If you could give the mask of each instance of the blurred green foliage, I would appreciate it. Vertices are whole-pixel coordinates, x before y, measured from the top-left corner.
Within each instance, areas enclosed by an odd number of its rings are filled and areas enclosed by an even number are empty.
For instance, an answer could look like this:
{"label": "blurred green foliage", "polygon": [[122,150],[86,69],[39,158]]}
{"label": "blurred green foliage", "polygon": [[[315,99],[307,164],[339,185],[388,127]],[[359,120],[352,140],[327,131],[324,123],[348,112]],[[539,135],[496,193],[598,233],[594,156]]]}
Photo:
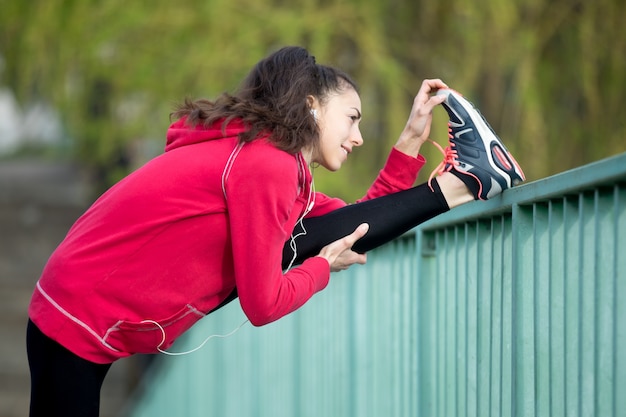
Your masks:
{"label": "blurred green foliage", "polygon": [[[113,0],[0,0],[0,85],[10,88],[24,106],[42,99],[58,109],[73,144],[74,157],[98,174],[103,186],[109,185],[134,167],[131,160],[139,140],[148,138],[162,148],[172,106],[186,97],[213,97],[224,91],[232,91],[255,62],[278,47],[290,44],[306,46],[320,62],[336,65],[351,73],[361,85],[364,115],[362,130],[366,142],[339,174],[315,173],[317,189],[351,201],[360,196],[376,175],[405,122],[415,94],[423,78],[441,78],[475,103],[515,154],[530,181],[625,151],[626,123],[621,113],[626,106],[626,3],[620,0],[575,1],[569,0],[438,0],[342,0],[260,1],[245,0],[129,1]],[[436,110],[432,138],[443,144],[448,140],[444,110]],[[432,169],[441,158],[434,147],[423,148]]]}

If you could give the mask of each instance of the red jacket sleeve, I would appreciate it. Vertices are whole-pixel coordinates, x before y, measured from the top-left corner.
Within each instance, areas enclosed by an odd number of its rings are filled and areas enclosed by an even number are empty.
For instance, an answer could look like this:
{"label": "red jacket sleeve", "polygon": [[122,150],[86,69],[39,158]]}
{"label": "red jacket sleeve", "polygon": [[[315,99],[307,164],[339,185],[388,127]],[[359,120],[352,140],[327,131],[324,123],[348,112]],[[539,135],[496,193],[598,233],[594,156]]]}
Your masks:
{"label": "red jacket sleeve", "polygon": [[318,257],[310,258],[301,265],[285,273],[281,270],[282,249],[304,207],[300,194],[299,185],[298,166],[294,156],[278,150],[260,140],[245,145],[237,158],[226,182],[227,203],[236,285],[242,309],[253,325],[258,326],[272,322],[302,306],[310,297],[328,284],[330,273],[330,266],[324,258]]}

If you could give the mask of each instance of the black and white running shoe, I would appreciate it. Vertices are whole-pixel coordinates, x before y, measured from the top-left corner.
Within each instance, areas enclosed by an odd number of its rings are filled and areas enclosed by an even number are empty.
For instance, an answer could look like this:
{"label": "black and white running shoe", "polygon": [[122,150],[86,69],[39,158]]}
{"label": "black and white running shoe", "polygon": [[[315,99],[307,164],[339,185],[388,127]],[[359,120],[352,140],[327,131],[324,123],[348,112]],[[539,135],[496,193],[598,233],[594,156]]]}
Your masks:
{"label": "black and white running shoe", "polygon": [[459,93],[450,89],[441,89],[435,94],[447,96],[442,104],[449,116],[448,130],[449,134],[449,146],[443,150],[444,154],[444,160],[434,172],[439,174],[450,171],[466,183],[474,195],[476,200],[486,200],[525,180],[524,174],[519,165],[487,122],[477,109]]}

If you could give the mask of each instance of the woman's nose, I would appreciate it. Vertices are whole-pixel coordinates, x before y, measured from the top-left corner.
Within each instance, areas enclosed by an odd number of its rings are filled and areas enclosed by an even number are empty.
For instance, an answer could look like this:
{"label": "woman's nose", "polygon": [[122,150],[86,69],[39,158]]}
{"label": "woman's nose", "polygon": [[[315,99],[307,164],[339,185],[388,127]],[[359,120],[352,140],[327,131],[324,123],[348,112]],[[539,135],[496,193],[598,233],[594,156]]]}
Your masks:
{"label": "woman's nose", "polygon": [[362,146],[364,141],[362,135],[359,129],[356,129],[356,133],[354,134],[353,135],[351,141],[353,144],[353,146]]}

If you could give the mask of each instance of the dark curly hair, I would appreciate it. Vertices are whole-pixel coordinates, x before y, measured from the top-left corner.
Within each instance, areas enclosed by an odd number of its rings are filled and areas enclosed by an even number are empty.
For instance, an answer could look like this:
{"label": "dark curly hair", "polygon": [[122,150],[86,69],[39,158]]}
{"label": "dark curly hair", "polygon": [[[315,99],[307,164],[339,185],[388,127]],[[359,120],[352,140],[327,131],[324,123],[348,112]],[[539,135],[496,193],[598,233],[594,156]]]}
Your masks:
{"label": "dark curly hair", "polygon": [[358,92],[357,84],[345,72],[333,67],[317,64],[314,57],[304,47],[289,46],[278,50],[257,63],[234,94],[224,93],[213,101],[205,99],[193,100],[187,99],[170,115],[174,119],[186,118],[186,122],[191,126],[201,124],[209,126],[220,120],[224,120],[224,126],[233,119],[241,119],[247,128],[240,136],[240,141],[249,142],[257,138],[261,133],[269,135],[269,140],[280,149],[295,154],[305,147],[316,147],[319,140],[319,131],[314,119],[310,112],[307,96],[314,96],[323,104],[331,94],[351,88]]}

